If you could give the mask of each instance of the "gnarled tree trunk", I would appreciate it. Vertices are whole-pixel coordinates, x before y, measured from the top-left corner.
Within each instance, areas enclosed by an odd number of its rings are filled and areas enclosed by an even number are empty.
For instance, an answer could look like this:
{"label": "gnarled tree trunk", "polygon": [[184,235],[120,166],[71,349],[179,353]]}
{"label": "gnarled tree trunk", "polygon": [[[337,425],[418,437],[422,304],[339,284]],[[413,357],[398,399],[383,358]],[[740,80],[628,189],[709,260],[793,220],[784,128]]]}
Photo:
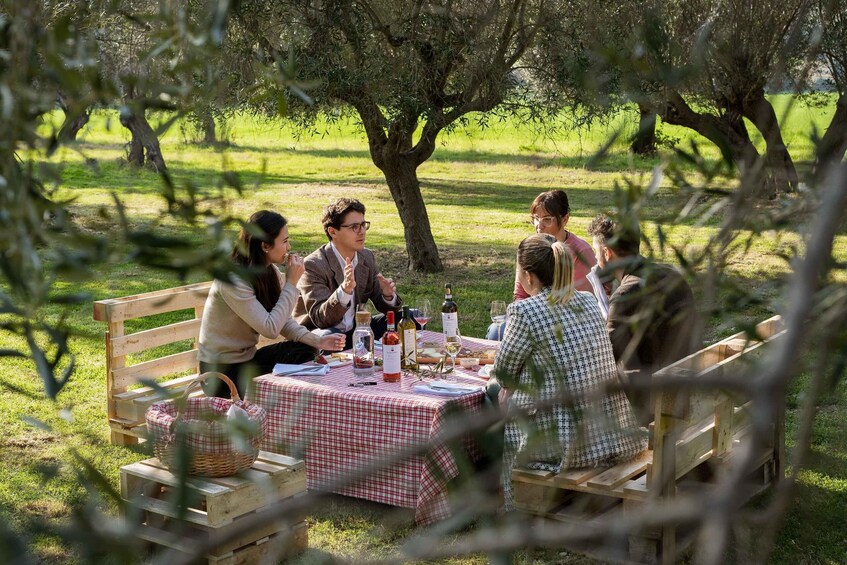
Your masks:
{"label": "gnarled tree trunk", "polygon": [[412,141],[417,119],[409,117],[388,124],[376,103],[363,97],[349,100],[360,114],[368,139],[369,151],[374,163],[383,173],[403,224],[408,259],[408,270],[431,273],[444,271],[431,229],[417,174],[417,167],[432,155],[437,131],[427,128],[418,143],[413,147]]}
{"label": "gnarled tree trunk", "polygon": [[65,119],[58,133],[59,139],[63,141],[75,141],[79,132],[88,122],[90,118],[90,113],[87,107],[77,108],[72,108],[73,104],[69,104],[66,96],[63,92],[59,92],[57,96],[57,102],[59,106],[65,114]]}
{"label": "gnarled tree trunk", "polygon": [[210,144],[214,144],[217,142],[216,133],[216,125],[214,117],[211,115],[207,115],[203,117],[202,123],[203,139],[203,143]]}
{"label": "gnarled tree trunk", "polygon": [[842,161],[847,153],[847,94],[841,92],[836,104],[836,110],[828,127],[817,146],[814,170],[816,176],[823,174],[829,167]]}
{"label": "gnarled tree trunk", "polygon": [[409,258],[408,270],[424,272],[442,272],[443,266],[432,233],[425,204],[420,190],[420,186],[416,171],[417,165],[411,158],[396,154],[387,156],[384,160],[382,170],[403,224],[406,247]]}
{"label": "gnarled tree trunk", "polygon": [[752,122],[762,134],[766,143],[766,162],[773,189],[772,197],[781,192],[792,192],[796,191],[799,181],[795,166],[781,135],[781,131],[776,114],[771,104],[765,97],[763,91],[758,91],[747,98],[743,104],[743,115]]}
{"label": "gnarled tree trunk", "polygon": [[158,139],[154,131],[147,121],[143,109],[139,113],[129,106],[124,106],[120,112],[120,123],[130,131],[132,135],[128,159],[130,163],[139,166],[144,164],[146,151],[146,161],[156,172],[165,172],[167,168],[161,151]]}
{"label": "gnarled tree trunk", "polygon": [[639,115],[639,125],[638,130],[633,137],[630,148],[633,153],[640,155],[646,156],[655,154],[657,149],[656,142],[656,129],[657,115],[655,111],[645,104],[638,103]]}

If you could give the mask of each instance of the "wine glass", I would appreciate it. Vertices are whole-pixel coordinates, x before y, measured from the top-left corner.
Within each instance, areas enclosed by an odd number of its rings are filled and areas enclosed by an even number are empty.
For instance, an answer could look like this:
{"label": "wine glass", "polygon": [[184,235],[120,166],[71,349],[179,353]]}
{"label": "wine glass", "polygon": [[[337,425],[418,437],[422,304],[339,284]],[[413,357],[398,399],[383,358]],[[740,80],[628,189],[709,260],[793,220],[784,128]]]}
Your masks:
{"label": "wine glass", "polygon": [[[422,331],[425,330],[426,325],[431,317],[432,307],[429,299],[421,299],[419,302],[414,314],[415,319],[420,326]],[[419,332],[418,337],[418,341],[420,342],[423,336]]]}
{"label": "wine glass", "polygon": [[455,367],[456,358],[462,346],[462,340],[458,328],[457,328],[454,335],[446,334],[444,336],[444,348],[447,354],[451,357],[453,373],[454,377],[456,373]]}
{"label": "wine glass", "polygon": [[502,340],[502,325],[505,320],[506,314],[506,303],[503,301],[492,301],[490,308],[490,316],[493,323],[497,324],[498,328],[498,335],[500,340]]}

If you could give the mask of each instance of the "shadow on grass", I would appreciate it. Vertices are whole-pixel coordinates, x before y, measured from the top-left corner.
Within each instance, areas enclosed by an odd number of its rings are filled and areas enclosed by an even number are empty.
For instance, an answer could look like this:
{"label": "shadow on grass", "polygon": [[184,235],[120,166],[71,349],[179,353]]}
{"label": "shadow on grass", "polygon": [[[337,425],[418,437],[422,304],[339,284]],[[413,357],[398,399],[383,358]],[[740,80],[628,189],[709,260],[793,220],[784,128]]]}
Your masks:
{"label": "shadow on grass", "polygon": [[[810,563],[844,563],[847,558],[847,530],[844,523],[847,506],[847,489],[826,488],[811,484],[801,483],[796,485],[793,498],[778,537],[773,553],[770,557],[769,563],[785,564]],[[843,472],[845,464],[841,461],[835,465]]]}

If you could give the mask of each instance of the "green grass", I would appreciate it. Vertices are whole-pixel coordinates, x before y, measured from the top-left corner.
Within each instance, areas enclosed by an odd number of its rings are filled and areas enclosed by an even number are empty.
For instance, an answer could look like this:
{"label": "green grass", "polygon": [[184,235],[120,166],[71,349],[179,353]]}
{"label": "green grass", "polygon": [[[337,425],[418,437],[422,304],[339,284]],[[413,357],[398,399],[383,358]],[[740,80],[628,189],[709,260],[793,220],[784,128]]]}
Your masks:
{"label": "green grass", "polygon": [[[315,126],[320,135],[297,137],[284,123],[241,116],[231,124],[233,146],[225,150],[188,144],[177,128],[163,138],[163,152],[178,186],[191,182],[204,192],[215,193],[221,171],[237,170],[247,188],[243,196],[230,202],[229,212],[244,217],[264,206],[288,216],[294,249],[307,253],[326,241],[318,225],[322,206],[336,197],[354,194],[366,203],[373,226],[367,238],[385,274],[396,278],[400,292],[411,304],[424,296],[439,304],[444,282],[452,281],[463,333],[482,336],[488,324],[488,302],[511,297],[515,247],[528,232],[528,206],[538,191],[565,188],[571,201],[571,230],[582,238],[592,216],[613,206],[611,187],[625,176],[647,182],[651,169],[669,156],[667,150],[654,159],[630,158],[623,143],[614,144],[608,159],[589,167],[591,156],[616,126],[632,133],[635,113],[631,113],[549,140],[530,128],[497,122],[486,130],[473,125],[443,137],[433,157],[418,169],[422,190],[446,272],[434,275],[410,275],[407,271],[402,226],[381,174],[371,163],[362,132],[352,123]],[[19,532],[35,532],[38,520],[62,521],[92,497],[80,484],[68,452],[75,448],[117,488],[120,466],[141,459],[141,451],[109,445],[105,413],[103,326],[92,320],[90,304],[72,311],[69,322],[79,335],[71,342],[77,357],[77,372],[55,403],[44,399],[34,368],[24,360],[0,358],[0,382],[14,388],[0,398],[0,425],[5,432],[0,444],[0,516]],[[779,537],[771,563],[839,563],[847,559],[843,522],[847,499],[847,397],[841,388],[829,400],[816,424],[810,466],[800,474],[799,489]],[[162,206],[158,176],[123,164],[124,146],[128,139],[112,112],[97,113],[75,147],[61,149],[51,162],[61,164],[61,195],[75,198],[72,208],[80,225],[99,233],[118,234],[114,225],[95,214],[114,190],[126,204],[132,223],[153,222]],[[310,550],[303,560],[315,564],[331,557],[386,554],[411,530],[408,511],[392,512],[393,517],[385,518],[386,507],[338,497],[310,514]],[[801,235],[791,229],[758,237],[747,255],[735,254],[726,274],[741,287],[758,292],[764,302],[708,319],[708,341],[733,332],[740,324],[769,316],[779,298],[777,281],[790,272],[781,250],[801,242]],[[90,292],[96,300],[180,285],[171,275],[139,267],[127,257],[118,257],[115,264],[98,269],[95,280],[62,284]],[[682,248],[702,246],[720,225],[720,213],[702,225],[688,219],[671,228],[682,198],[666,179],[657,194],[649,200],[643,214],[650,234],[658,224],[669,230],[672,242]],[[832,109],[816,110],[800,105],[784,125],[784,136],[797,161],[810,159],[809,131],[824,123]],[[33,540],[43,561],[61,563],[75,561],[57,541],[40,536]],[[521,553],[521,562],[583,562],[581,558],[555,552]],[[204,245],[203,231],[167,223],[165,228]],[[665,124],[663,134],[680,140],[681,147],[698,137]],[[840,235],[835,249],[837,260],[847,260],[847,236]],[[788,431],[795,431],[796,402],[789,402]],[[50,431],[34,428],[23,416],[47,422]],[[2,335],[0,348],[24,346]],[[453,562],[483,563],[483,556]],[[189,281],[205,280],[208,276],[195,272]],[[789,99],[779,96],[775,104],[782,109]],[[697,286],[698,296],[705,297],[707,289]],[[44,471],[57,475],[45,483]],[[707,148],[706,156],[716,157],[715,149]],[[792,392],[792,400],[803,388],[799,385]],[[659,256],[673,263],[671,254]]]}

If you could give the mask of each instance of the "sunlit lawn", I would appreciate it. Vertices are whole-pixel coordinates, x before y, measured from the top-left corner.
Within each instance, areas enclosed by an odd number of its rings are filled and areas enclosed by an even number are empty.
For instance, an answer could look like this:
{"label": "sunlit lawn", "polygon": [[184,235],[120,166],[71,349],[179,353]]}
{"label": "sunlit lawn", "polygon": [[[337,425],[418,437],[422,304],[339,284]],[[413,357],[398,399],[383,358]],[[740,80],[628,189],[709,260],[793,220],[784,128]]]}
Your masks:
{"label": "sunlit lawn", "polygon": [[[336,197],[354,195],[366,203],[373,226],[367,237],[385,274],[397,278],[399,291],[412,303],[423,296],[439,302],[444,282],[453,282],[463,333],[482,336],[488,323],[488,302],[511,297],[515,247],[529,233],[528,206],[538,191],[565,188],[571,201],[571,230],[582,238],[592,216],[612,207],[612,185],[625,177],[646,184],[653,168],[670,154],[666,148],[654,159],[630,158],[621,142],[613,147],[609,159],[593,164],[591,156],[617,126],[634,131],[634,112],[587,129],[547,138],[532,129],[499,122],[484,130],[473,125],[444,137],[433,158],[418,169],[433,231],[446,269],[443,274],[409,275],[402,227],[380,172],[371,163],[362,133],[351,122],[340,128],[317,124],[315,134],[298,138],[280,122],[241,116],[231,125],[230,148],[223,150],[189,144],[177,128],[162,141],[165,158],[178,187],[190,183],[206,194],[216,193],[222,171],[237,170],[246,188],[240,198],[229,188],[229,213],[243,217],[260,208],[273,208],[288,217],[294,248],[305,254],[325,242],[319,223],[322,206]],[[70,320],[81,336],[74,340],[78,369],[56,404],[44,400],[35,373],[26,361],[0,359],[0,381],[18,390],[6,392],[0,401],[0,424],[5,433],[0,445],[0,515],[18,530],[32,532],[38,519],[67,519],[73,507],[89,499],[76,480],[67,450],[75,447],[118,488],[119,467],[142,457],[137,451],[109,445],[105,408],[103,328],[92,320],[90,306],[74,312]],[[799,492],[778,542],[774,563],[838,563],[847,560],[844,512],[847,507],[847,397],[842,388],[830,397],[815,430],[812,468],[801,473]],[[112,114],[101,112],[81,135],[77,147],[62,149],[50,162],[61,163],[61,195],[75,197],[72,208],[80,225],[101,233],[117,233],[114,225],[96,214],[113,191],[123,200],[133,223],[152,222],[162,207],[159,178],[149,171],[132,169],[122,162],[128,138]],[[395,548],[410,526],[397,531],[386,526],[381,506],[339,497],[310,516],[310,550],[305,559],[315,563],[328,556],[379,555]],[[742,287],[759,293],[763,303],[709,320],[708,340],[732,333],[739,323],[768,317],[779,303],[778,282],[790,273],[780,251],[801,241],[799,233],[764,234],[746,255],[739,254],[729,263],[730,274]],[[172,276],[140,268],[124,256],[82,285],[96,300],[180,285]],[[670,230],[672,244],[702,246],[719,226],[721,214],[700,225],[688,220],[671,228],[681,198],[666,179],[658,193],[646,203],[644,221],[655,242],[655,223]],[[824,124],[827,113],[799,104],[783,133],[797,160],[808,160],[810,123]],[[42,559],[63,563],[73,561],[54,540],[36,539]],[[551,552],[521,555],[522,560],[578,562],[579,558]],[[166,222],[165,229],[190,235],[204,245],[203,225],[189,228]],[[694,136],[665,125],[661,133],[685,148]],[[789,437],[793,430],[798,384],[789,400]],[[839,236],[836,258],[847,260],[847,237]],[[46,422],[52,429],[46,432],[21,419],[23,415]],[[44,468],[55,468],[58,477],[44,484],[41,479]],[[204,280],[209,277],[196,272],[189,281]],[[66,420],[59,416],[60,408],[68,408]],[[0,343],[3,348],[22,344]],[[482,557],[463,562],[484,562]]]}

